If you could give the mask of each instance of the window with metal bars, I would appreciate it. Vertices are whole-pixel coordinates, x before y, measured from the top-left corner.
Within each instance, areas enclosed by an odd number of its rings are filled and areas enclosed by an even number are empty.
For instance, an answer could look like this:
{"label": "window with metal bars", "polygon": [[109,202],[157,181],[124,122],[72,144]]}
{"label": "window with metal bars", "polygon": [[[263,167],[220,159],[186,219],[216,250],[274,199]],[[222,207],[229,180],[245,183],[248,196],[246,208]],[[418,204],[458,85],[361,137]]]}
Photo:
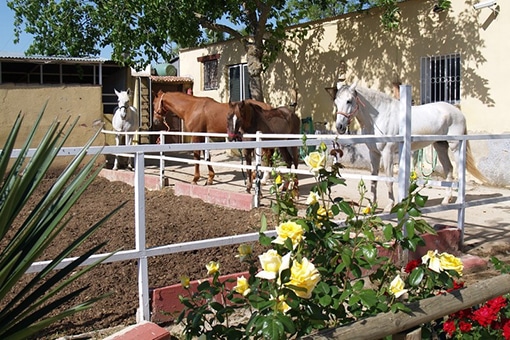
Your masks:
{"label": "window with metal bars", "polygon": [[218,89],[218,60],[211,60],[203,63],[204,69],[204,90],[213,90]]}
{"label": "window with metal bars", "polygon": [[443,101],[453,104],[460,104],[461,74],[461,61],[460,54],[457,53],[440,56],[421,57],[421,104]]}

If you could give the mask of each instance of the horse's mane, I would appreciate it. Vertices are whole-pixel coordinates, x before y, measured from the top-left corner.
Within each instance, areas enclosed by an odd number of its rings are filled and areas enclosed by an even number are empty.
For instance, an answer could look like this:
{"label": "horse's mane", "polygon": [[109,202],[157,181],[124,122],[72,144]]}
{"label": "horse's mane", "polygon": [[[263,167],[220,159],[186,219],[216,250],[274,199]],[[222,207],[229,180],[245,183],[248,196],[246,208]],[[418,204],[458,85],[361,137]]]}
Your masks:
{"label": "horse's mane", "polygon": [[374,89],[358,86],[360,87],[357,86],[355,90],[364,97],[366,97],[370,102],[377,101],[385,103],[390,105],[394,105],[398,104],[398,100],[391,96],[387,94]]}

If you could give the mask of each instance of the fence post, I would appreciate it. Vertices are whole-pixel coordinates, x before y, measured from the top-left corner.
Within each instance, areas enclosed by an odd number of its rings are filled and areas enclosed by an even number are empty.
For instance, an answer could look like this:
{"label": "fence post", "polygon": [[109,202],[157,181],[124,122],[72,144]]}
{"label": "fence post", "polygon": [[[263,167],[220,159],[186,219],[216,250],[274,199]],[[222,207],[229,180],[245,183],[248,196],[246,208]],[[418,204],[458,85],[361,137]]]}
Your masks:
{"label": "fence post", "polygon": [[[159,175],[160,181],[160,188],[163,188],[165,185],[164,178],[165,166],[165,162],[164,157],[163,159],[164,153],[162,152],[160,152],[160,171]],[[160,130],[160,137],[159,135],[160,145],[166,144],[165,143],[165,137],[166,137],[162,130],[161,132]]]}
{"label": "fence post", "polygon": [[458,190],[456,203],[460,204],[458,211],[457,225],[460,230],[459,249],[463,249],[464,230],[465,216],[465,209],[466,177],[466,156],[468,139],[463,139],[459,141],[458,168]]}
{"label": "fence post", "polygon": [[[210,161],[210,151],[208,150],[204,150],[204,160],[206,161]],[[210,141],[209,137],[207,136],[206,135],[204,142],[206,144],[208,144]]]}
{"label": "fence post", "polygon": [[[254,175],[255,173],[255,193],[253,199],[253,206],[256,208],[260,206],[260,188],[261,182],[258,174],[258,170],[261,165],[262,153],[262,148],[258,147],[257,147],[254,152],[255,156],[255,166],[256,164],[255,170],[253,170]],[[258,142],[262,140],[261,137],[261,132],[257,130],[256,135],[256,141]]]}
{"label": "fence post", "polygon": [[134,185],[135,193],[135,248],[139,255],[138,266],[138,285],[139,307],[137,315],[137,322],[146,321],[150,321],[149,295],[148,262],[146,252],[145,207],[145,187],[144,178],[145,174],[144,163],[144,152],[137,152],[135,155],[135,181]]}
{"label": "fence post", "polygon": [[399,143],[399,156],[398,189],[398,202],[399,202],[408,195],[411,161],[411,85],[400,85],[400,100],[399,131],[399,135],[405,136],[404,137],[403,143]]}

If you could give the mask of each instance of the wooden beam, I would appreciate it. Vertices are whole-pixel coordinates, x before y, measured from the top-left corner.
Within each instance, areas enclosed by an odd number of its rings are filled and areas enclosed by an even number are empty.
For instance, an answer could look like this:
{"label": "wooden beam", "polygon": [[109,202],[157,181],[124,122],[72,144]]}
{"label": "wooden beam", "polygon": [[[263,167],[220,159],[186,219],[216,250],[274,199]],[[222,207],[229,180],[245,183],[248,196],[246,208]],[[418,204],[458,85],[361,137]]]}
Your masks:
{"label": "wooden beam", "polygon": [[465,288],[426,299],[407,305],[412,311],[408,313],[400,312],[394,313],[390,312],[384,313],[343,326],[303,337],[302,340],[346,339],[353,340],[357,339],[361,340],[380,339],[386,336],[399,333],[428,322],[438,319],[442,317],[487,301],[494,298],[505,294],[510,293],[510,274],[505,274],[487,280],[481,281]]}

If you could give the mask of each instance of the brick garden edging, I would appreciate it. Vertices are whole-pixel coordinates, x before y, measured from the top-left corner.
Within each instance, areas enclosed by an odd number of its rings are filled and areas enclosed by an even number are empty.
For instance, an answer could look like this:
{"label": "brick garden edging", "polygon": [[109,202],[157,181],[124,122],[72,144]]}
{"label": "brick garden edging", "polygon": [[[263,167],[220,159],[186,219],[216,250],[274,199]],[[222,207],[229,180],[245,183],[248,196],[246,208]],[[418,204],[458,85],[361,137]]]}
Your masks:
{"label": "brick garden edging", "polygon": [[210,186],[196,185],[188,183],[176,182],[174,188],[174,195],[185,195],[201,199],[205,202],[222,206],[234,209],[249,211],[253,208],[253,195],[246,193],[240,193],[224,190],[214,188]]}

